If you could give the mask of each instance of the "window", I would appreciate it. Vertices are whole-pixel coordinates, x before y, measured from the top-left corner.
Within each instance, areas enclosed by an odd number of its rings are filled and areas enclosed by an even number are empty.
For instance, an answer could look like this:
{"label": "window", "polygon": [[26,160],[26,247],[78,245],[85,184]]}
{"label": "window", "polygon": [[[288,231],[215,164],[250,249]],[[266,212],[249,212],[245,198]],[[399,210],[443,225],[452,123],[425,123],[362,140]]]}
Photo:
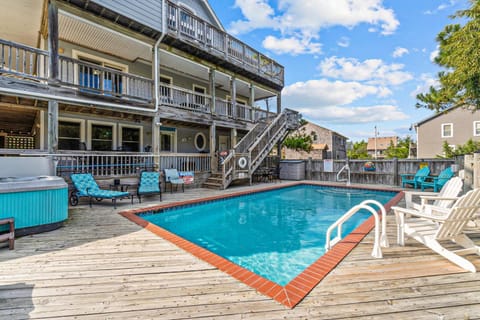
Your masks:
{"label": "window", "polygon": [[205,149],[207,140],[205,134],[200,132],[195,135],[194,142],[195,148],[199,151],[204,151]]}
{"label": "window", "polygon": [[113,148],[113,125],[93,124],[91,126],[91,149],[94,151],[111,151]]}
{"label": "window", "polygon": [[[125,90],[123,82],[123,77],[119,72],[128,72],[128,66],[119,64],[115,62],[92,55],[74,50],[72,50],[72,57],[84,62],[78,65],[78,85],[84,88],[89,88],[91,89],[81,89],[87,92],[100,92],[104,94],[111,95],[122,94]],[[112,70],[106,70],[105,68],[114,69]],[[118,73],[114,71],[119,71]]]}
{"label": "window", "polygon": [[453,124],[451,123],[445,123],[447,124],[442,124],[442,138],[453,137]]}
{"label": "window", "polygon": [[58,148],[61,150],[80,150],[85,149],[81,145],[81,123],[79,122],[59,121],[58,128]]}
{"label": "window", "polygon": [[134,152],[139,152],[141,148],[141,130],[140,128],[128,127],[121,127],[121,150],[123,151]]}
{"label": "window", "polygon": [[480,121],[474,121],[473,124],[473,135],[476,136],[480,136]]}

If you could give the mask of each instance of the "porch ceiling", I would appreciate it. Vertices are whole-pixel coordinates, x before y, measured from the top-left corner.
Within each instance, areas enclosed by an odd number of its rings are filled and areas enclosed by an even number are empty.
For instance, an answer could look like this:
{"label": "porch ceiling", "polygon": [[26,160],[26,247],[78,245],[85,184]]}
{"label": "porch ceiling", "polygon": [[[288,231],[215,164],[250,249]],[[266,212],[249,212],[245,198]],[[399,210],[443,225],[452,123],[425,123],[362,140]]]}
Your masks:
{"label": "porch ceiling", "polygon": [[41,26],[42,10],[44,1],[40,0],[12,0],[1,2],[2,7],[0,11],[0,21],[2,21],[2,28],[0,28],[0,38],[18,42],[30,46],[37,47],[37,43]]}
{"label": "porch ceiling", "polygon": [[115,56],[120,57],[133,62],[139,59],[145,61],[150,62],[152,57],[151,45],[132,38],[89,21],[72,15],[67,12],[59,10],[59,37],[61,40],[88,47],[95,50]]}
{"label": "porch ceiling", "polygon": [[2,115],[0,118],[0,132],[12,133],[13,134],[31,134],[38,111],[33,109],[20,109],[12,107],[4,106],[0,105],[0,114]]}

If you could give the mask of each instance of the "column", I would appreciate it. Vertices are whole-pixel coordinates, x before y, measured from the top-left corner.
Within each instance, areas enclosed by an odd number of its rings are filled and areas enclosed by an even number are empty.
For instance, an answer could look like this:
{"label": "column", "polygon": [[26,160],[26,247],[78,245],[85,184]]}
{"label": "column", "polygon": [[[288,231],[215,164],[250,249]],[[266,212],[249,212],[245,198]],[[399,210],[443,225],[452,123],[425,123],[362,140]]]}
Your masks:
{"label": "column", "polygon": [[218,156],[216,146],[216,124],[214,120],[210,128],[209,132],[210,136],[210,151],[211,165],[211,169],[212,173],[216,173],[218,168]]}
{"label": "column", "polygon": [[49,70],[49,78],[50,82],[59,82],[59,77],[58,68],[59,70],[58,44],[59,40],[58,39],[59,35],[58,24],[58,9],[55,1],[51,0],[48,6],[48,46],[50,67]]}
{"label": "column", "polygon": [[236,119],[237,117],[236,98],[236,81],[235,77],[232,77],[231,80],[231,97],[232,109],[232,113],[233,119]]}
{"label": "column", "polygon": [[162,169],[159,167],[160,161],[160,125],[161,127],[160,117],[158,113],[153,117],[152,122],[152,147],[153,159],[155,168]]}
{"label": "column", "polygon": [[210,110],[211,114],[215,114],[216,108],[216,90],[215,83],[216,79],[215,75],[216,75],[214,69],[210,69],[209,72],[210,93],[211,97]]}
{"label": "column", "polygon": [[255,105],[254,107],[255,101],[255,88],[253,84],[250,84],[250,91],[249,104],[252,108],[252,114],[251,112],[252,121],[255,121]]}
{"label": "column", "polygon": [[58,148],[58,102],[55,100],[50,100],[48,103],[48,118],[47,122],[48,130],[48,153],[53,154],[57,152]]}

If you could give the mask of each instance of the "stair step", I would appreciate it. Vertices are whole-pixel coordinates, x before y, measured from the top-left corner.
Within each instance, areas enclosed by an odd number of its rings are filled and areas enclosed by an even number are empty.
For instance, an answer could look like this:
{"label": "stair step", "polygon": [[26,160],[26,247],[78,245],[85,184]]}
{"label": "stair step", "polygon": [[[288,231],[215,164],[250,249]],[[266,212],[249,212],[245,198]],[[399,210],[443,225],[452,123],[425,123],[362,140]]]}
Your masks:
{"label": "stair step", "polygon": [[219,190],[223,189],[222,185],[221,184],[213,183],[207,181],[202,184],[202,187],[206,188]]}

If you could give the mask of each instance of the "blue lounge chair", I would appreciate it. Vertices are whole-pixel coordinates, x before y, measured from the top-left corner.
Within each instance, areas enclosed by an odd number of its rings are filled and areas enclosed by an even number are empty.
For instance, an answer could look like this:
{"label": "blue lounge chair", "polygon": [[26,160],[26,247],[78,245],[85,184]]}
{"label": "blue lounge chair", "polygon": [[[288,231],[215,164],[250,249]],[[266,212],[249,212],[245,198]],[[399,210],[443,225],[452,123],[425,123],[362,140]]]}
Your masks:
{"label": "blue lounge chair", "polygon": [[83,173],[81,174],[71,174],[70,178],[74,186],[75,190],[71,192],[69,199],[70,205],[75,206],[78,204],[80,197],[88,197],[90,208],[92,205],[92,200],[112,199],[115,209],[116,207],[116,200],[123,198],[131,198],[132,203],[133,205],[133,198],[129,192],[123,191],[116,191],[101,189],[100,188],[91,173]]}
{"label": "blue lounge chair", "polygon": [[423,192],[425,188],[433,188],[433,192],[438,192],[446,183],[448,181],[453,177],[454,173],[451,168],[452,167],[448,167],[439,173],[438,177],[426,177],[425,182],[424,180],[421,184],[421,189]]}
{"label": "blue lounge chair", "polygon": [[178,172],[177,169],[164,169],[165,178],[165,182],[168,183],[170,183],[171,189],[171,193],[173,193],[173,185],[175,185],[177,190],[179,185],[183,186],[182,187],[182,191],[184,192],[184,180],[180,177]]}
{"label": "blue lounge chair", "polygon": [[142,171],[140,177],[137,191],[137,195],[140,203],[141,201],[141,196],[144,195],[159,194],[160,200],[162,202],[162,196],[159,176],[160,176],[159,172],[154,172]]}
{"label": "blue lounge chair", "polygon": [[417,171],[415,174],[401,174],[402,186],[402,187],[406,188],[406,185],[412,185],[414,189],[420,188],[422,182],[425,181],[426,177],[428,176],[430,172],[430,167],[426,166]]}

